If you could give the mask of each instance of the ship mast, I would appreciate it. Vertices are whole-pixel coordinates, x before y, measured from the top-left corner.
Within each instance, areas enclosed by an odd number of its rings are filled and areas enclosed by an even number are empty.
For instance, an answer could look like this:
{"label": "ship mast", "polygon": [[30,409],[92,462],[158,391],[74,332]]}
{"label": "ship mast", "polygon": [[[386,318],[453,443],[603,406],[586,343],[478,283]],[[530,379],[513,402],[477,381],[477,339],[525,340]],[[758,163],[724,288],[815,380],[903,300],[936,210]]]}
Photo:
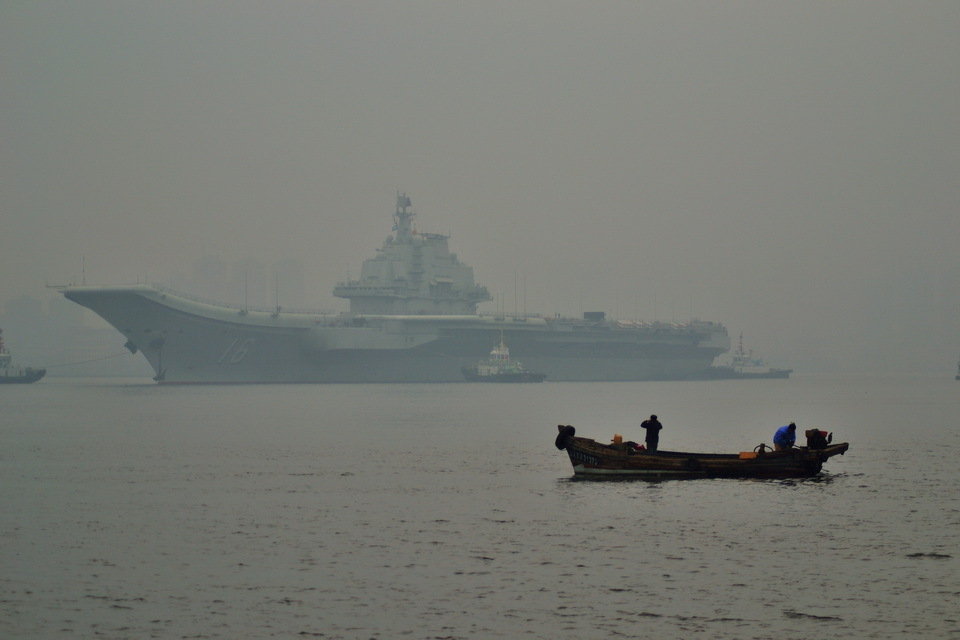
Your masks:
{"label": "ship mast", "polygon": [[396,210],[394,216],[394,223],[393,230],[397,232],[397,241],[406,242],[411,239],[413,232],[412,219],[416,214],[410,209],[412,202],[406,193],[397,192],[397,199]]}

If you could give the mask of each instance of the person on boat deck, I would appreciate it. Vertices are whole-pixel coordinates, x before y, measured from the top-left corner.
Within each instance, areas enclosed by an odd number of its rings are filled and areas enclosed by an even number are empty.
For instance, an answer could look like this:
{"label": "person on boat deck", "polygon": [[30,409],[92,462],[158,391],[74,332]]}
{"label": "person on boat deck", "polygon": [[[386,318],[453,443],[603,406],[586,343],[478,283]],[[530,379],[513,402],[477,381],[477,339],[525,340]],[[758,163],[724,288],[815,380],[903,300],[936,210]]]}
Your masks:
{"label": "person on boat deck", "polygon": [[779,428],[775,433],[773,440],[775,450],[786,450],[793,447],[796,439],[796,424],[791,422],[790,424]]}
{"label": "person on boat deck", "polygon": [[808,448],[821,450],[826,448],[832,441],[832,433],[818,429],[811,429],[804,432],[807,439],[807,444]]}
{"label": "person on boat deck", "polygon": [[648,451],[656,451],[658,447],[659,433],[662,428],[661,424],[658,420],[656,415],[651,415],[649,419],[645,420],[641,423],[641,427],[646,431],[645,440],[645,446]]}

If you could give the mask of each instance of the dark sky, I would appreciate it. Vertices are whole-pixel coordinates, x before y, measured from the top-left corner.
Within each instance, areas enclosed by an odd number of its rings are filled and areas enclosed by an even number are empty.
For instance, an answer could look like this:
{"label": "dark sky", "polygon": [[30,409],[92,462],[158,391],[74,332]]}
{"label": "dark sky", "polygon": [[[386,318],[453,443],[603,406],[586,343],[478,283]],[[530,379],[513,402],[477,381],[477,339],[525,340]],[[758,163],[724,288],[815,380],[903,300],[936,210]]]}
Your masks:
{"label": "dark sky", "polygon": [[330,291],[371,256],[389,232],[396,190],[412,196],[421,230],[452,234],[451,246],[509,311],[519,299],[528,312],[572,314],[598,309],[623,318],[720,320],[774,364],[824,371],[951,372],[960,353],[960,73],[960,2],[830,2],[109,2],[0,3],[0,205],[2,209],[0,302],[25,294],[46,299],[45,283],[79,281],[84,263],[87,282],[111,284],[149,279],[189,289],[192,264],[207,255],[232,263],[251,257],[267,265],[294,258],[304,266],[308,307],[339,308]]}

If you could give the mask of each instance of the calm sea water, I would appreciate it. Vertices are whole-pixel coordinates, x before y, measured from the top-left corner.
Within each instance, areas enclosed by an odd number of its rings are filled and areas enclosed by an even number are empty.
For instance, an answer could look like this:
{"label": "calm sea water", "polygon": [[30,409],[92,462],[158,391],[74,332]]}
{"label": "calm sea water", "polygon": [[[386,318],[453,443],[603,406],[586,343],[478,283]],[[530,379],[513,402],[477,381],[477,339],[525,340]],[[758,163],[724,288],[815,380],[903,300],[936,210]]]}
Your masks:
{"label": "calm sea water", "polygon": [[[948,378],[799,376],[789,380],[638,383],[599,383],[160,387],[141,380],[48,379],[30,386],[0,386],[0,638],[375,638],[379,639],[598,638],[960,638],[960,383]],[[652,412],[661,416],[663,449],[733,451],[752,449],[788,421],[827,428],[852,446],[846,456],[831,459],[821,477],[801,481],[726,480],[575,482],[566,455],[553,447],[557,423],[572,424],[586,437],[642,439],[639,422]]]}

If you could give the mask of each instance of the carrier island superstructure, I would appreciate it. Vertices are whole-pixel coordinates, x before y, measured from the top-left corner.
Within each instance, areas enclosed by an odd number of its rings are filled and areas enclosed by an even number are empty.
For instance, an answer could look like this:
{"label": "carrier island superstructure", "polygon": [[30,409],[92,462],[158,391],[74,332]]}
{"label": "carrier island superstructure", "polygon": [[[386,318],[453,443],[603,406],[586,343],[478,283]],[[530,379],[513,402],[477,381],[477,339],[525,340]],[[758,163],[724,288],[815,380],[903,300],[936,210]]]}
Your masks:
{"label": "carrier island superstructure", "polygon": [[475,283],[473,270],[448,249],[448,236],[416,231],[409,197],[398,195],[393,231],[374,257],[364,261],[359,279],[338,283],[333,294],[351,301],[349,311],[331,314],[249,309],[205,302],[160,286],[143,284],[116,286],[66,286],[61,293],[67,298],[96,312],[125,336],[127,349],[145,356],[160,383],[462,382],[461,368],[477,362],[501,336],[529,368],[546,373],[549,381],[610,381],[687,379],[706,369],[718,354],[728,351],[731,341],[720,323],[701,321],[682,323],[621,322],[606,318],[602,312],[587,312],[580,318],[477,313],[477,304],[492,299],[486,288]]}

